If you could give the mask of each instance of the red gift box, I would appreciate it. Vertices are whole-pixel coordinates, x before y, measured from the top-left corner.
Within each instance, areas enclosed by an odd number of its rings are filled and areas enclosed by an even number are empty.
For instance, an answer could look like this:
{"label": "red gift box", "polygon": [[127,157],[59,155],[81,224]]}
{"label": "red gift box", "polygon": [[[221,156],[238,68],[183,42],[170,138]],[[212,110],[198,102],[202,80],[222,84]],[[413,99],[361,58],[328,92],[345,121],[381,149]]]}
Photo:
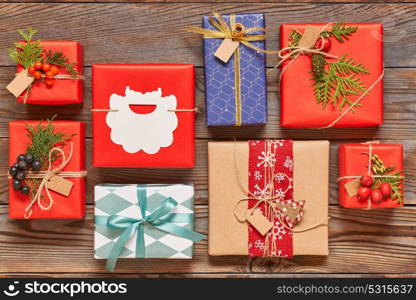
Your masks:
{"label": "red gift box", "polygon": [[[53,204],[49,210],[42,210],[36,202],[32,207],[32,213],[29,219],[79,219],[85,216],[85,177],[76,177],[74,178],[64,178],[73,182],[73,187],[68,197],[64,196],[53,191],[49,190],[53,200]],[[83,122],[73,121],[53,121],[55,132],[61,132],[67,136],[73,136],[62,148],[66,156],[70,155],[70,142],[73,146],[72,156],[68,163],[61,171],[64,172],[80,172],[85,170],[85,126]],[[30,142],[26,125],[37,126],[40,121],[15,121],[9,123],[9,141],[10,145],[9,150],[9,165],[15,164],[18,154],[24,154],[27,146]],[[9,178],[9,217],[13,219],[25,219],[25,211],[30,202],[29,196],[21,193],[12,188],[12,180]],[[44,188],[42,192],[44,202],[48,200],[45,189]],[[63,161],[59,159],[52,164],[54,168]],[[41,123],[46,125],[46,122]]]}
{"label": "red gift box", "polygon": [[[344,144],[339,146],[339,204],[344,207],[351,208],[390,208],[403,206],[404,200],[400,202],[396,200],[388,199],[384,200],[379,203],[375,203],[364,200],[360,200],[357,196],[349,197],[344,185],[354,180],[354,178],[341,179],[344,177],[353,176],[360,176],[368,173],[369,158],[368,154],[370,150],[370,144]],[[403,146],[398,144],[371,144],[371,154],[377,154],[387,168],[389,166],[395,167],[395,171],[403,171]],[[403,190],[403,179],[400,186]],[[399,176],[403,176],[403,173]]]}
{"label": "red gift box", "polygon": [[94,167],[132,167],[181,168],[192,168],[194,164],[194,126],[195,118],[194,79],[194,66],[189,64],[124,64],[108,65],[93,65],[92,71],[93,101],[93,133],[94,139],[93,162]]}
{"label": "red gift box", "polygon": [[[82,79],[61,79],[57,78],[54,85],[50,88],[46,86],[44,82],[37,80],[33,82],[29,97],[26,99],[26,103],[31,104],[54,105],[75,104],[83,102],[83,88],[84,84]],[[76,63],[75,68],[81,76],[83,73],[83,50],[82,46],[79,42],[71,41],[41,41],[41,46],[43,46],[45,51],[53,50],[52,51],[62,52],[68,59],[68,63]],[[59,74],[66,75],[70,74],[63,68],[59,68]],[[17,98],[19,102],[24,102],[24,98],[23,94]],[[21,72],[23,69],[22,65],[17,67],[17,72]]]}
{"label": "red gift box", "polygon": [[[341,110],[329,103],[325,109],[317,103],[314,93],[311,69],[311,55],[300,55],[296,60],[289,59],[284,62],[281,67],[280,93],[281,109],[281,126],[295,128],[317,128],[331,125],[347,108]],[[358,25],[358,30],[354,33],[343,43],[338,42],[334,37],[330,37],[331,46],[328,53],[339,58],[346,55],[365,67],[371,74],[357,75],[363,82],[367,89],[378,80],[383,73],[383,29],[381,23],[353,23],[345,25],[352,26]],[[383,124],[383,82],[381,79],[360,102],[360,106],[348,112],[331,127],[358,127],[377,126]],[[280,43],[282,49],[288,46],[289,35],[294,28],[302,34],[307,25],[317,26],[321,29],[326,23],[318,24],[282,24],[280,30]],[[348,97],[353,103],[360,95]],[[327,61],[336,61],[331,58]]]}

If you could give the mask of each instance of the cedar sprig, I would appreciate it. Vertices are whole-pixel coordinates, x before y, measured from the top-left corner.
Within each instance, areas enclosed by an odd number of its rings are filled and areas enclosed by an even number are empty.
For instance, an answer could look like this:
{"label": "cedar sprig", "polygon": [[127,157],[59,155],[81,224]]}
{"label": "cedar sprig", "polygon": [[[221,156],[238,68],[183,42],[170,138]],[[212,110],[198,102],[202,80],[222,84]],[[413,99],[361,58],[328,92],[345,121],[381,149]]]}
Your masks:
{"label": "cedar sprig", "polygon": [[33,65],[36,62],[42,60],[43,48],[40,44],[40,40],[33,40],[33,36],[38,32],[37,30],[32,28],[33,27],[29,27],[25,30],[23,29],[19,29],[18,32],[25,42],[25,43],[18,42],[14,43],[14,47],[9,49],[8,48],[8,53],[12,60],[17,64],[22,65],[26,69]]}
{"label": "cedar sprig", "polygon": [[79,75],[77,70],[75,69],[76,63],[70,63],[68,62],[68,58],[61,52],[52,52],[50,49],[47,53],[46,51],[46,56],[45,61],[50,64],[52,65],[56,65],[65,69],[69,72],[71,76],[75,77]]}
{"label": "cedar sprig", "polygon": [[386,167],[383,162],[377,154],[372,154],[371,159],[371,169],[374,175],[383,176],[396,176],[394,177],[375,177],[374,180],[373,188],[378,188],[382,183],[386,182],[390,184],[392,191],[392,195],[391,199],[397,201],[402,204],[403,198],[402,180],[401,175],[402,177],[402,171],[395,171],[397,167],[391,166]]}
{"label": "cedar sprig", "polygon": [[331,30],[325,31],[324,30],[321,34],[322,37],[328,37],[332,36],[336,38],[338,42],[343,43],[344,41],[349,39],[349,36],[356,32],[358,30],[358,26],[348,26],[343,23],[339,22],[332,26]]}
{"label": "cedar sprig", "polygon": [[[41,162],[43,167],[45,168],[48,162],[49,157],[49,153],[52,148],[60,145],[70,140],[72,136],[68,136],[60,132],[55,132],[53,121],[54,117],[49,120],[48,119],[46,124],[42,124],[41,122],[35,126],[26,125],[26,128],[28,132],[28,136],[32,142],[27,146],[26,154],[32,154],[35,158]],[[58,155],[56,154],[52,157],[52,161],[58,160]]]}
{"label": "cedar sprig", "polygon": [[366,89],[362,80],[355,75],[369,74],[369,71],[365,67],[345,55],[335,62],[327,62],[328,70],[325,70],[318,74],[313,72],[314,68],[312,69],[313,75],[312,79],[314,82],[314,92],[317,103],[321,104],[325,109],[330,102],[335,106],[339,106],[341,109],[347,105],[350,106],[359,106],[359,103],[355,104],[347,97],[354,95],[358,95],[365,92]]}
{"label": "cedar sprig", "polygon": [[294,47],[298,46],[299,42],[302,37],[302,34],[296,30],[293,29],[289,35],[289,42],[288,46],[290,47]]}

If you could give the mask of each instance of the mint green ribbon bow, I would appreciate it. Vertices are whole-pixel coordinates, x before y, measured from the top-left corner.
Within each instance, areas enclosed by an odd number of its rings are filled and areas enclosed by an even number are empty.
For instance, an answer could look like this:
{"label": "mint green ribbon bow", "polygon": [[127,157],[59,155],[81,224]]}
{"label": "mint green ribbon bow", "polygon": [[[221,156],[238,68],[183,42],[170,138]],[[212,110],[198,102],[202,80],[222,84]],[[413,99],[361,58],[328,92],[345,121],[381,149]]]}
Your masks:
{"label": "mint green ribbon bow", "polygon": [[171,222],[181,222],[188,223],[192,221],[193,214],[180,214],[171,212],[179,204],[172,198],[167,198],[152,212],[146,215],[147,203],[146,186],[138,185],[137,188],[138,204],[140,208],[142,217],[140,218],[133,218],[116,215],[110,216],[95,216],[95,224],[107,226],[110,230],[123,230],[119,238],[110,251],[106,265],[106,269],[111,272],[114,271],[117,261],[126,243],[131,239],[134,234],[137,234],[136,243],[136,257],[145,258],[144,224],[147,224],[165,232],[196,242],[205,238],[205,236],[189,229],[178,226]]}

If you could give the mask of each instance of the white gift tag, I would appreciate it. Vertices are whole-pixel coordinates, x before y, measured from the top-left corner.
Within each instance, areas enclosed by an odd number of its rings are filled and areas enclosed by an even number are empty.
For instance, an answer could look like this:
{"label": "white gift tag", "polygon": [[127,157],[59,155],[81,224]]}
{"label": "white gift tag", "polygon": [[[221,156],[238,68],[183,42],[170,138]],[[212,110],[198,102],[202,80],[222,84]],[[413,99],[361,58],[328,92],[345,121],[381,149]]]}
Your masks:
{"label": "white gift tag", "polygon": [[17,74],[15,78],[7,85],[6,89],[11,93],[17,98],[18,97],[33,83],[34,79],[34,77],[29,75],[26,69]]}

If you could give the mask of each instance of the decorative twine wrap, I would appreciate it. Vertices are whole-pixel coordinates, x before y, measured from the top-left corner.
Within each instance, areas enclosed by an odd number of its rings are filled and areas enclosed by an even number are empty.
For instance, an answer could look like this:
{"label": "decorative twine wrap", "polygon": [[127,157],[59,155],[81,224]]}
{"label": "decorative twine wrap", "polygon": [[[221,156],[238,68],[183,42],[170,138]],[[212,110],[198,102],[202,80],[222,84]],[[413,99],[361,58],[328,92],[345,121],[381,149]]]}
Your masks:
{"label": "decorative twine wrap", "polygon": [[[369,156],[368,165],[368,172],[367,174],[373,178],[398,178],[402,179],[405,177],[404,176],[384,175],[376,175],[372,174],[371,170],[372,162],[372,155],[373,151],[372,144],[374,143],[369,142],[364,144],[368,144],[369,148],[368,158]],[[350,175],[352,176],[346,176],[340,177],[338,178],[338,182],[339,182],[345,179],[357,179],[361,178],[361,174],[360,176],[354,175]],[[372,202],[370,196],[368,199],[368,203],[367,210],[370,210],[372,207]]]}
{"label": "decorative twine wrap", "polygon": [[[240,199],[236,204],[233,212],[238,221],[243,223],[247,222],[247,213],[251,213],[263,203],[265,204],[266,219],[273,220],[276,218],[285,228],[295,233],[305,232],[323,226],[329,226],[325,223],[319,223],[301,230],[294,229],[295,226],[300,223],[304,214],[305,200],[297,201],[293,199],[286,200],[279,196],[275,195],[274,178],[278,175],[282,175],[287,179],[289,179],[288,175],[284,173],[274,173],[274,166],[269,166],[266,171],[269,175],[265,187],[268,188],[268,192],[263,196],[257,196],[245,189],[244,185],[241,181],[240,176],[237,176],[240,187],[244,193],[248,195],[248,197]],[[258,201],[257,202],[254,207],[246,211],[242,217],[238,212],[238,207],[240,203],[245,202],[250,200]],[[270,257],[276,256],[275,242],[271,247],[267,243],[269,239],[266,238],[266,243],[263,256]],[[238,175],[240,169],[238,160],[238,143],[234,138],[234,155],[235,165]],[[271,155],[271,140],[266,140],[266,144],[267,144],[265,156]],[[291,222],[288,215],[289,210],[298,212],[296,218]],[[284,192],[286,193],[292,186],[289,185]],[[266,235],[270,233],[269,231]]]}
{"label": "decorative twine wrap", "polygon": [[[58,175],[65,178],[75,178],[84,177],[87,175],[87,171],[69,171],[61,172],[62,169],[65,168],[71,159],[73,154],[73,144],[71,141],[70,146],[70,152],[67,158],[62,148],[56,147],[52,148],[49,153],[48,160],[48,169],[45,171],[32,171],[27,174],[26,178],[29,179],[42,179],[42,180],[37,190],[35,195],[25,210],[25,219],[31,218],[30,217],[32,213],[32,207],[36,202],[42,210],[48,210],[53,206],[54,200],[49,190],[48,185],[49,181],[53,176]],[[54,153],[58,152],[62,156],[62,161],[57,167],[53,168],[53,164],[52,159]],[[42,193],[44,189],[48,198],[48,202],[45,206],[42,202]]]}
{"label": "decorative twine wrap", "polygon": [[[54,76],[54,79],[64,79],[81,80],[85,80],[85,77],[82,75],[77,75],[75,76],[67,74],[58,74]],[[29,97],[33,82],[26,90],[24,96],[23,103],[26,103],[28,98]],[[43,74],[42,73],[42,78],[46,78],[47,77]],[[28,73],[28,75],[33,77],[34,76]]]}
{"label": "decorative twine wrap", "polygon": [[138,206],[140,207],[141,217],[131,218],[117,215],[107,216],[95,216],[95,224],[105,226],[113,230],[123,230],[121,234],[110,251],[106,265],[106,269],[111,272],[114,271],[117,261],[126,243],[136,234],[136,256],[140,258],[145,258],[144,226],[148,225],[160,230],[183,238],[195,242],[199,241],[207,237],[206,236],[189,229],[174,224],[174,222],[189,223],[194,215],[175,213],[172,212],[178,204],[175,200],[169,197],[164,200],[160,206],[153,210],[150,214],[146,214],[147,202],[146,187],[142,185],[137,185]]}
{"label": "decorative twine wrap", "polygon": [[[331,58],[338,58],[337,56],[331,55],[325,52],[321,51],[324,46],[323,42],[321,48],[317,49],[313,48],[313,45],[311,48],[294,46],[282,48],[278,53],[280,60],[274,68],[280,67],[286,60],[292,60],[280,71],[280,80],[283,74],[296,59],[301,55],[316,54],[320,54],[326,57]],[[331,128],[335,125],[348,113],[381,81],[384,76],[384,65],[383,70],[380,76],[371,84],[369,88],[364,91],[349,107],[345,110],[333,121],[329,124],[325,126],[317,128],[315,129],[324,129]],[[328,26],[332,25],[332,23],[328,23],[322,27],[321,32],[323,32]],[[321,36],[318,38],[323,40],[325,39]]]}
{"label": "decorative twine wrap", "polygon": [[[166,111],[171,112],[190,112],[199,113],[199,108],[197,107],[190,109],[169,109]],[[92,112],[117,112],[120,110],[116,109],[91,109]]]}
{"label": "decorative twine wrap", "polygon": [[[226,39],[232,39],[233,41],[237,41],[244,46],[254,50],[259,53],[275,54],[278,51],[270,51],[262,49],[252,44],[251,42],[259,41],[263,41],[266,39],[265,28],[261,27],[255,27],[247,28],[243,25],[239,23],[236,23],[236,14],[230,14],[230,26],[219,13],[214,12],[212,17],[211,15],[209,19],[210,24],[218,30],[214,30],[193,26],[186,27],[186,30],[193,33],[202,34],[203,38]],[[239,47],[237,47],[233,54],[234,58],[234,94],[236,113],[236,126],[241,126],[242,122],[241,93],[240,55]],[[262,33],[251,34],[254,32],[260,32]]]}

